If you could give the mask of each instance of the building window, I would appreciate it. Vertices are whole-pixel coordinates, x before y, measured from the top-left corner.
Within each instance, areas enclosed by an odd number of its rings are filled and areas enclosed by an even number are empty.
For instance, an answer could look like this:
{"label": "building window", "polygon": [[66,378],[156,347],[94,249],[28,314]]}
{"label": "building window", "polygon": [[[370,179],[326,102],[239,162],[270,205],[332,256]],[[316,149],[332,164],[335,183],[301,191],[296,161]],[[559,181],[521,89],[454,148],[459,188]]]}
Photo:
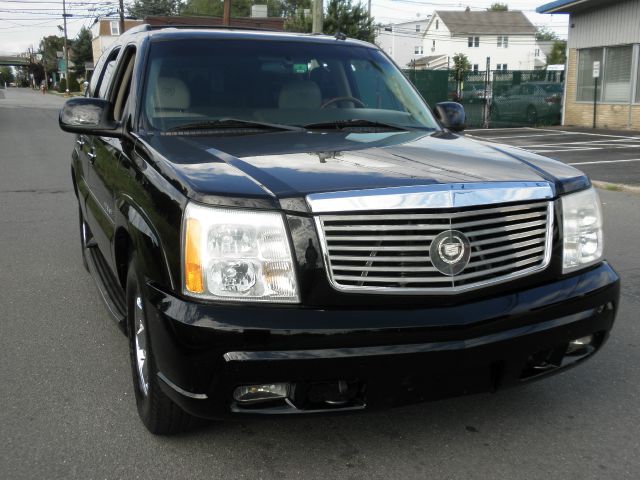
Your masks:
{"label": "building window", "polygon": [[391,26],[386,26],[388,27],[384,27],[384,31],[388,32],[392,32],[393,30]]}
{"label": "building window", "polygon": [[496,64],[496,70],[501,71],[506,71],[507,69],[507,64]]}
{"label": "building window", "polygon": [[602,102],[628,102],[630,98],[631,88],[631,83],[632,45],[618,47],[606,48],[605,58],[603,88],[602,97]]}
{"label": "building window", "polygon": [[421,30],[421,26],[418,24],[419,25],[415,25],[415,30],[416,32],[420,32]]}
{"label": "building window", "polygon": [[436,41],[434,40],[432,40],[432,48],[435,49],[436,43]]}
{"label": "building window", "polygon": [[120,26],[118,21],[111,21],[110,24],[110,28],[111,36],[119,36],[120,34]]}
{"label": "building window", "polygon": [[497,47],[502,48],[507,48],[508,46],[508,37],[506,36],[498,36],[497,39]]}
{"label": "building window", "polygon": [[638,49],[638,55],[637,64],[638,68],[636,82],[635,103],[640,103],[640,46]]}
{"label": "building window", "polygon": [[423,47],[421,46],[414,46],[414,54],[423,54]]}
{"label": "building window", "polygon": [[540,55],[540,49],[535,49],[535,57],[539,57]]}
{"label": "building window", "polygon": [[479,47],[479,37],[468,37],[468,47]]}
{"label": "building window", "polygon": [[477,37],[474,37],[474,45],[475,47],[479,47],[479,37],[475,36]]}
{"label": "building window", "polygon": [[[603,48],[593,48],[591,49],[583,49],[579,50],[578,57],[577,80],[577,101],[593,101],[594,97],[594,80],[592,74],[594,60],[601,62],[600,71],[600,76],[599,80],[601,80],[603,70],[602,60],[603,58]],[[598,81],[598,91],[595,98],[600,101],[601,87],[601,81]]]}
{"label": "building window", "polygon": [[439,28],[439,21],[437,18],[435,25],[435,29],[438,30]]}
{"label": "building window", "polygon": [[473,64],[473,72],[476,73],[479,71],[479,65],[477,64]]}

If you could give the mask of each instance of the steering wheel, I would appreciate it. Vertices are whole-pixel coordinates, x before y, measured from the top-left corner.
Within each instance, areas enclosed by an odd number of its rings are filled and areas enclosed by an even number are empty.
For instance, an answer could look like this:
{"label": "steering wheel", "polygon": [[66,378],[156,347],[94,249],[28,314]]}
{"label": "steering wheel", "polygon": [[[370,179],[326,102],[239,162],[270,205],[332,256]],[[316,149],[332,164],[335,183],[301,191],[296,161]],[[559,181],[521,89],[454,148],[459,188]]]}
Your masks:
{"label": "steering wheel", "polygon": [[359,99],[351,96],[341,96],[337,97],[334,97],[329,99],[323,103],[319,108],[323,109],[332,104],[337,102],[344,101],[350,101],[356,103],[359,107],[364,108],[366,107],[366,104]]}

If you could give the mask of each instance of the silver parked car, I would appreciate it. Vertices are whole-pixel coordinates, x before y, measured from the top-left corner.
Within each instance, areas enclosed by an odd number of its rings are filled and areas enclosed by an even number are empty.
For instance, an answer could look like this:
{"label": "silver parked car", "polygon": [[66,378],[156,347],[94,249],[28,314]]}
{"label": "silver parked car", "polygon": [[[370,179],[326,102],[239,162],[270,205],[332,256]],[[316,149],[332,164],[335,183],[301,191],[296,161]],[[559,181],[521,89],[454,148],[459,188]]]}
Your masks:
{"label": "silver parked car", "polygon": [[535,124],[542,119],[554,119],[560,116],[563,93],[563,84],[548,82],[529,82],[524,84],[513,86],[502,94],[494,97],[491,110],[493,120],[502,119],[522,120],[529,124]]}

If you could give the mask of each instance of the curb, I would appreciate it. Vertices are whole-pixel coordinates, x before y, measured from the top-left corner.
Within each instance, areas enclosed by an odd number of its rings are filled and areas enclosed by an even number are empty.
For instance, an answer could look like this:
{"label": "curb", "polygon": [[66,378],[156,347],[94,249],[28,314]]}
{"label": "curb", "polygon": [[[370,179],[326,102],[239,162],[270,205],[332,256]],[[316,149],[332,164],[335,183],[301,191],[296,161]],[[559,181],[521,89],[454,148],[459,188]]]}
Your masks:
{"label": "curb", "polygon": [[622,184],[607,182],[602,181],[592,180],[592,184],[596,187],[604,190],[615,191],[619,191],[637,194],[640,194],[640,186],[637,186]]}

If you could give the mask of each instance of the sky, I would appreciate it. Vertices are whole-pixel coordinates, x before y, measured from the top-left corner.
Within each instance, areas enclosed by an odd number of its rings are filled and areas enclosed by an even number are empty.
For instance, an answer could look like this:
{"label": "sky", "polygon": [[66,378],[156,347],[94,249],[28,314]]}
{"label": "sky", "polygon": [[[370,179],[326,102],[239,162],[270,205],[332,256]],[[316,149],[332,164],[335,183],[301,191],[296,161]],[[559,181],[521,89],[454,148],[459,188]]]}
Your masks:
{"label": "sky", "polygon": [[[61,34],[58,26],[62,26],[62,0],[0,0],[0,55],[8,55],[26,51],[30,46],[37,50],[40,39],[44,36]],[[371,0],[372,14],[376,23],[394,23],[424,18],[435,10],[462,10],[468,6],[473,10],[485,10],[496,0],[463,0],[459,1],[433,0]],[[74,16],[67,18],[68,38],[74,38],[82,26],[90,27],[96,17],[117,11],[118,0],[66,0],[67,13]],[[528,0],[500,0],[509,5],[510,10],[522,10],[536,27],[545,26],[556,32],[560,37],[567,39],[568,15],[543,15],[535,13],[535,8],[551,0],[532,1]],[[361,0],[363,4],[367,6],[367,0]],[[130,0],[125,0],[126,5]]]}

